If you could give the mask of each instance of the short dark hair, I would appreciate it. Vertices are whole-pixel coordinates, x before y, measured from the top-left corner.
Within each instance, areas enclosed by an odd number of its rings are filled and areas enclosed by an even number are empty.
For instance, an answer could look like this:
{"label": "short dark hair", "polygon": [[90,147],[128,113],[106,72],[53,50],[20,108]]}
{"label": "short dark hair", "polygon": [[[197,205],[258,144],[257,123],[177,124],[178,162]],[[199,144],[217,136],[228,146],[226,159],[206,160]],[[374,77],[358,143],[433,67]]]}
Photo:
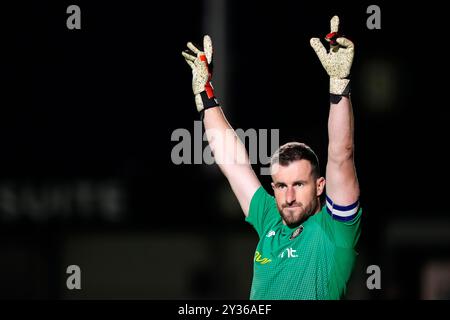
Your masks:
{"label": "short dark hair", "polygon": [[271,166],[278,162],[282,166],[286,166],[295,161],[300,160],[305,160],[309,161],[312,167],[312,174],[316,179],[320,177],[320,170],[318,158],[314,151],[310,147],[303,143],[297,142],[290,142],[283,145],[272,155],[271,160]]}

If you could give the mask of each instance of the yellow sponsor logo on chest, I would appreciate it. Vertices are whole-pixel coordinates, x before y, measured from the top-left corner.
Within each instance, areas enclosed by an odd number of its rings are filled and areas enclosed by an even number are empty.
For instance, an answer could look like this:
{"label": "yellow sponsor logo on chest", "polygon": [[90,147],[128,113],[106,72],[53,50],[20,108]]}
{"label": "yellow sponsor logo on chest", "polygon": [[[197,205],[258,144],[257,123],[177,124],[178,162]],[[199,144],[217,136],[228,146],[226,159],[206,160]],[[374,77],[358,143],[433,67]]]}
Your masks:
{"label": "yellow sponsor logo on chest", "polygon": [[255,254],[254,261],[263,265],[271,262],[272,260],[267,258],[263,258],[259,251],[256,251]]}

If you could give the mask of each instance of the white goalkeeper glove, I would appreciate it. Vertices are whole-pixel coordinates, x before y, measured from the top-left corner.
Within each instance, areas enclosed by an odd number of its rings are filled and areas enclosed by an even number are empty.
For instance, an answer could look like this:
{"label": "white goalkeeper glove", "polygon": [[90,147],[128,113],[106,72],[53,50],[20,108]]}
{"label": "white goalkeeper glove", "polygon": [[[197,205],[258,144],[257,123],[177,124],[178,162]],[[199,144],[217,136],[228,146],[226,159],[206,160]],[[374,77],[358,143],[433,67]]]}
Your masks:
{"label": "white goalkeeper glove", "polygon": [[354,44],[348,39],[339,35],[339,16],[334,16],[330,22],[331,31],[325,38],[330,44],[330,49],[328,53],[319,38],[311,38],[310,43],[330,78],[330,94],[341,96],[350,94],[350,81],[349,77],[354,55]]}
{"label": "white goalkeeper glove", "polygon": [[206,109],[219,106],[218,102],[214,95],[213,88],[211,84],[212,73],[211,72],[210,67],[212,60],[213,48],[211,38],[207,35],[205,35],[203,41],[204,51],[201,51],[190,42],[186,43],[189,50],[182,52],[183,57],[192,70],[193,79],[192,80],[192,87],[195,98],[195,101],[198,112],[202,113]]}

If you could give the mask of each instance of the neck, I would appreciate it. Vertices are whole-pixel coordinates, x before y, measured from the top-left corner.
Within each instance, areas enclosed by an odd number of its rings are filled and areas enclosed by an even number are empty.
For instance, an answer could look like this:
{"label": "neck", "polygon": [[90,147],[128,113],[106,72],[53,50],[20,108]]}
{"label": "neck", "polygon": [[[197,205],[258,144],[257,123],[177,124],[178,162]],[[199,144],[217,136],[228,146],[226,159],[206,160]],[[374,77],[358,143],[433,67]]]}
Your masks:
{"label": "neck", "polygon": [[316,206],[314,207],[316,207],[312,214],[310,215],[313,215],[321,211],[322,207],[320,199],[320,197],[317,197]]}

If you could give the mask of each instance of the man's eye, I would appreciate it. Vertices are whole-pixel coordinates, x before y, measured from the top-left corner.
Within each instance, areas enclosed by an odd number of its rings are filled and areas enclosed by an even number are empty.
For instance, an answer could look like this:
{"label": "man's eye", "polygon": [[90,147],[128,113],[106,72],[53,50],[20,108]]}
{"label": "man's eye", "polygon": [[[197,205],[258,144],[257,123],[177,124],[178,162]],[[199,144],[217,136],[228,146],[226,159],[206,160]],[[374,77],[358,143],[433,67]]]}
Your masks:
{"label": "man's eye", "polygon": [[296,183],[295,186],[301,187],[302,185],[303,187],[303,183]]}
{"label": "man's eye", "polygon": [[283,189],[287,186],[284,185],[278,185],[278,189]]}

